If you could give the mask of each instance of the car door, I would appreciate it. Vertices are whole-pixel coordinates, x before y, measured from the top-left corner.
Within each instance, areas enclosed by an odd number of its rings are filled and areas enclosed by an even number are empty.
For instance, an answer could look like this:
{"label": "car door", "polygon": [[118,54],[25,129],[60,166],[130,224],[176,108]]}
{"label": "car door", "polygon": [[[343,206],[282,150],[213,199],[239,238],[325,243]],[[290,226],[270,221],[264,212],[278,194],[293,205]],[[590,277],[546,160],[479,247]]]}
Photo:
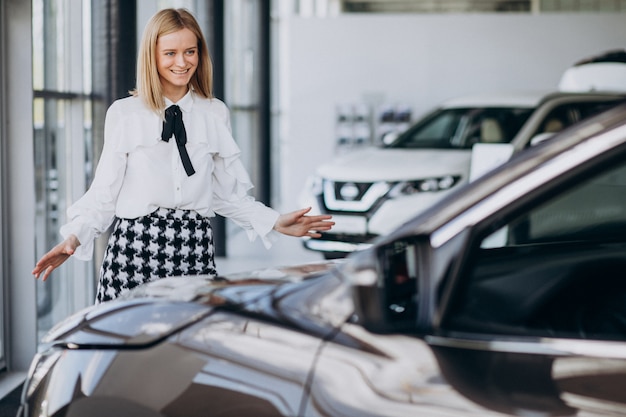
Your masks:
{"label": "car door", "polygon": [[456,277],[450,280],[440,292],[447,296],[440,327],[425,339],[431,346],[446,380],[470,399],[489,408],[515,415],[542,413],[549,415],[626,415],[626,395],[623,391],[626,381],[626,153],[623,148],[612,149],[593,161],[584,161],[565,175],[557,176],[547,185],[520,198],[514,209],[505,209],[476,224],[472,231],[471,242],[460,256],[462,264]]}
{"label": "car door", "polygon": [[[324,343],[320,347],[308,385],[306,404],[301,415],[309,417],[325,416],[342,417],[403,417],[407,416],[448,417],[496,417],[500,415],[477,405],[455,390],[443,380],[432,351],[422,339],[414,335],[415,321],[418,314],[419,294],[417,252],[424,243],[409,237],[381,246],[373,258],[365,257],[376,265],[378,273],[362,268],[364,264],[356,266],[345,263],[346,269],[340,274],[354,284],[359,281],[357,270],[366,271],[364,278],[371,277],[370,272],[385,283],[386,290],[379,291],[379,287],[364,289],[363,300],[366,308],[374,310],[378,306],[384,306],[380,311],[381,320],[369,321],[365,327],[358,313],[354,314],[353,289],[351,285],[339,285],[316,300],[314,311],[332,311],[335,318],[342,307],[348,307],[349,320],[342,319],[340,326],[324,337]],[[381,332],[369,330],[382,322],[386,323],[387,330]]]}

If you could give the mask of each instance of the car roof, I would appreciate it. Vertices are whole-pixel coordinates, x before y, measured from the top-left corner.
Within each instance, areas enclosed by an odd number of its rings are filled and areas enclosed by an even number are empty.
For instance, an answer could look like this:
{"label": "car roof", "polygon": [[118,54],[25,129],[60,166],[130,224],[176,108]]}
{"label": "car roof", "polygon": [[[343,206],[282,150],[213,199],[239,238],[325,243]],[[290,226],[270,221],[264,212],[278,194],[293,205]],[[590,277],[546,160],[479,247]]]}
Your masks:
{"label": "car roof", "polygon": [[538,90],[532,91],[510,91],[492,92],[454,97],[443,102],[439,107],[444,108],[486,107],[524,107],[533,108],[537,106],[545,96],[553,91],[550,90]]}
{"label": "car roof", "polygon": [[496,92],[455,97],[443,102],[439,107],[444,109],[451,108],[484,107],[518,107],[535,108],[547,101],[563,98],[568,98],[572,99],[581,98],[596,99],[600,100],[609,97],[626,97],[626,92],[622,91],[608,92],[610,91],[586,91],[578,92],[551,90],[532,90],[528,91]]}

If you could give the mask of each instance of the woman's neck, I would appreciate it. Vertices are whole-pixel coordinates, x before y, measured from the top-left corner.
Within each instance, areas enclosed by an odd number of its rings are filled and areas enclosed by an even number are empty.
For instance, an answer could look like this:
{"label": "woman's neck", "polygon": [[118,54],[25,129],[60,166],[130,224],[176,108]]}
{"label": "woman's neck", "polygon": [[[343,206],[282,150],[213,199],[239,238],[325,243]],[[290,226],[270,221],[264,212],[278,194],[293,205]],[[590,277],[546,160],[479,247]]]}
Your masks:
{"label": "woman's neck", "polygon": [[163,96],[165,97],[174,103],[176,103],[181,99],[188,93],[189,89],[190,88],[186,88],[184,89],[177,89],[163,92]]}

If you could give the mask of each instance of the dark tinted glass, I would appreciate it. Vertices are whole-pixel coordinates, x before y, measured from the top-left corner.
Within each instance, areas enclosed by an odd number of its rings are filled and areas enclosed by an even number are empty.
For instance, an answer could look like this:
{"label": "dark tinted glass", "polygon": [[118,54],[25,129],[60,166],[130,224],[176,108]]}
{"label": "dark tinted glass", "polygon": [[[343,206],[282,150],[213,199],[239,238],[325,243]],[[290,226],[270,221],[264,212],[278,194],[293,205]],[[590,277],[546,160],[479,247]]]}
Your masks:
{"label": "dark tinted glass", "polygon": [[533,109],[519,108],[501,107],[503,108],[465,108],[441,109],[429,115],[412,127],[388,147],[395,148],[406,148],[417,149],[424,148],[447,149],[470,149],[474,143],[509,143],[531,114]]}
{"label": "dark tinted glass", "polygon": [[626,230],[626,161],[622,160],[611,168],[594,175],[582,176],[580,181],[555,195],[547,202],[530,209],[498,231],[480,242],[480,248],[475,248],[462,281],[459,285],[449,322],[451,328],[473,332],[581,338],[626,340]]}

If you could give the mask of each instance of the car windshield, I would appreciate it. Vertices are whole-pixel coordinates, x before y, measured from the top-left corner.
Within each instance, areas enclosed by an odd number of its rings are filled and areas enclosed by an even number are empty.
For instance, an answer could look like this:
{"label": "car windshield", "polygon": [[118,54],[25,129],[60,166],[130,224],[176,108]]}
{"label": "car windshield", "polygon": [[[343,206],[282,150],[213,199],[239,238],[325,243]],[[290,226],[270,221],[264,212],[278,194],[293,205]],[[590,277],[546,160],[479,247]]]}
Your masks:
{"label": "car windshield", "polygon": [[470,149],[474,143],[507,143],[511,141],[531,114],[533,109],[524,107],[470,107],[466,108],[459,108],[439,109],[424,118],[406,131],[386,147],[419,149],[423,148],[446,149]]}

